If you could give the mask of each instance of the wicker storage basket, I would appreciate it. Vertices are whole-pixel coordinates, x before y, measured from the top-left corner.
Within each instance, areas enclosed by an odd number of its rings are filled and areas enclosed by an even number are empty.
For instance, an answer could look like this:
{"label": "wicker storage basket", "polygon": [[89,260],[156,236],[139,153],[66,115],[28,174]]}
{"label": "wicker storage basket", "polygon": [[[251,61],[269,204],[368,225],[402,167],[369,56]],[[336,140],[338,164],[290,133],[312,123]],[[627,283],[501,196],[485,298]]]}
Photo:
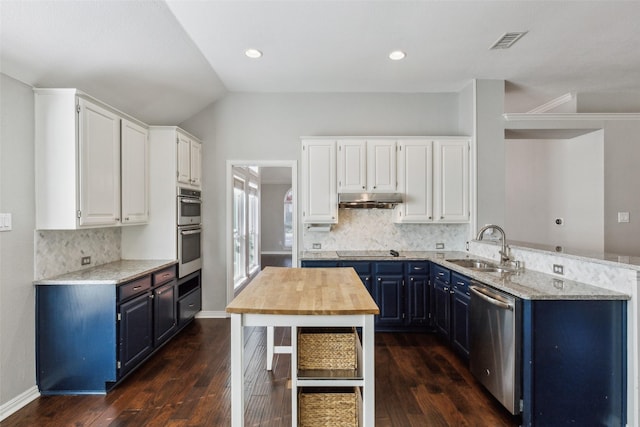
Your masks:
{"label": "wicker storage basket", "polygon": [[300,328],[298,334],[298,369],[303,370],[353,370],[357,369],[356,341],[358,338],[355,328]]}
{"label": "wicker storage basket", "polygon": [[359,423],[360,403],[361,401],[359,388],[341,388],[337,389],[329,388],[314,389],[306,388],[302,388],[299,393],[298,400],[298,427],[358,427]]}

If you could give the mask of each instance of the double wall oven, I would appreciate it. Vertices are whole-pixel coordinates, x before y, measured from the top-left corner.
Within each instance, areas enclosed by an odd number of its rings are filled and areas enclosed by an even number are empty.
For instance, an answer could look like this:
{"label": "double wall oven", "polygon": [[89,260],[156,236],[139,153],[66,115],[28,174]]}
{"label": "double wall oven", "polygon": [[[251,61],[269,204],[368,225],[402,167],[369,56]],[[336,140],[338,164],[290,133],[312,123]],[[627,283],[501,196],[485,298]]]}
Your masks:
{"label": "double wall oven", "polygon": [[178,276],[182,277],[201,269],[202,265],[201,252],[202,243],[201,238],[202,234],[201,219],[201,191],[183,188],[178,188],[177,207],[177,232]]}

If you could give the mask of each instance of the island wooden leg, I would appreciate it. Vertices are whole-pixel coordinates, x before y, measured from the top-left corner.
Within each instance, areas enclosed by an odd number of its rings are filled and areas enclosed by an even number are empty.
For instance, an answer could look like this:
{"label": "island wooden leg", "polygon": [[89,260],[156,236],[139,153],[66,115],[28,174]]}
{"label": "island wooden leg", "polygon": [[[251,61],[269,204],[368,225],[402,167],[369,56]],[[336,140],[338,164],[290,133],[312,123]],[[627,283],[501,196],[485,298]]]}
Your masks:
{"label": "island wooden leg", "polygon": [[244,412],[245,407],[244,396],[244,365],[243,360],[244,346],[242,318],[242,314],[231,313],[231,419],[233,427],[244,427]]}

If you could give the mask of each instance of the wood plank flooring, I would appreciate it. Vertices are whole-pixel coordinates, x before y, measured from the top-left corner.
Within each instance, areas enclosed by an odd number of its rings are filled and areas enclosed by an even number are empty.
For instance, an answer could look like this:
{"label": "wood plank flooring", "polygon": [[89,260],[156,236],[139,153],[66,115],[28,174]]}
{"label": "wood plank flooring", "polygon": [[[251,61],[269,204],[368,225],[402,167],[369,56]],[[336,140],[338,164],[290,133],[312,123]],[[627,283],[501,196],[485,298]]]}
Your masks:
{"label": "wood plank flooring", "polygon": [[[197,319],[107,396],[46,396],[38,399],[0,423],[2,427],[27,426],[92,426],[172,426],[230,426],[230,323],[228,319]],[[518,417],[513,417],[476,382],[462,362],[434,336],[429,334],[377,333],[376,340],[376,427],[443,426],[518,426],[520,421]],[[265,328],[254,328],[246,332],[245,361],[247,367],[246,388],[247,408],[245,420],[247,426],[281,427],[291,425],[291,405],[289,384],[290,355],[276,355],[272,373],[265,370]],[[287,344],[290,338],[286,329],[277,329],[276,337],[280,344]]]}

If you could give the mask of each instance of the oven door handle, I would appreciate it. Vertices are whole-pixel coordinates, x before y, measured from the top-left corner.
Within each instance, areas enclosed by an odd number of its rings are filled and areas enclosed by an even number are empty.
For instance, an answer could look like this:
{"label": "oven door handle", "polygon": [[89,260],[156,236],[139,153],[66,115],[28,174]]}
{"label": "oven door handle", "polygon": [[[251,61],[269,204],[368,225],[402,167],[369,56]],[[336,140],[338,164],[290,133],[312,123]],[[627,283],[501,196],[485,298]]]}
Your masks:
{"label": "oven door handle", "polygon": [[201,229],[197,229],[195,230],[186,230],[180,231],[180,234],[183,235],[188,235],[199,234],[203,231]]}
{"label": "oven door handle", "polygon": [[201,200],[195,199],[181,198],[180,201],[180,203],[197,204],[201,204]]}
{"label": "oven door handle", "polygon": [[507,310],[513,310],[513,306],[505,301],[502,300],[499,295],[495,294],[488,290],[477,286],[472,285],[468,287],[473,293],[482,299],[491,304]]}

